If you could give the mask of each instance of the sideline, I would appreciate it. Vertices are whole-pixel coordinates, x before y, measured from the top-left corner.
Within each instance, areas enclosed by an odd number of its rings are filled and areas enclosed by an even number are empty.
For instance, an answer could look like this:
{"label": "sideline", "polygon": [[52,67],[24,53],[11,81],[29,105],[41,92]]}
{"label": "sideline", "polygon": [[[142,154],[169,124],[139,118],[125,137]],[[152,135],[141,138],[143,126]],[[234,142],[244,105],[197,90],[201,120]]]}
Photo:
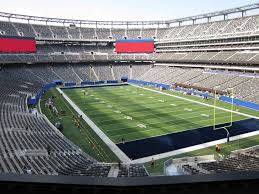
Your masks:
{"label": "sideline", "polygon": [[104,142],[114,153],[123,163],[131,163],[131,161],[127,155],[123,152],[120,149],[116,144],[111,141],[97,125],[88,117],[87,116],[69,97],[59,88],[57,88],[58,91],[64,98],[73,108],[79,115],[82,115],[82,117],[84,120],[93,130]]}
{"label": "sideline", "polygon": [[[132,161],[132,163],[143,163],[150,162],[152,159],[157,160],[165,158],[172,156],[181,154],[197,150],[204,148],[210,147],[215,145],[218,144],[226,143],[226,138],[222,139],[193,146],[176,150],[169,152],[159,154],[142,158],[137,159]],[[171,94],[166,93],[148,88],[132,84],[129,84],[132,86],[144,89],[150,91],[173,97],[191,102],[214,108],[214,107],[215,106],[204,103],[178,96]],[[230,141],[238,140],[241,139],[254,136],[257,135],[259,135],[259,131],[255,131],[253,132],[247,133],[231,137],[230,136]],[[218,107],[216,106],[217,109],[222,110],[229,112],[232,112],[236,114],[252,118],[259,119],[259,117],[247,114],[229,110],[224,108]]]}
{"label": "sideline", "polygon": [[184,100],[195,103],[210,107],[217,108],[215,109],[223,110],[227,112],[231,112],[236,114],[248,117],[256,119],[259,119],[259,117],[258,117],[244,113],[238,112],[236,111],[232,111],[228,109],[223,108],[208,104],[200,102],[186,98],[178,96],[171,94],[166,93],[159,91],[154,90],[149,88],[147,88],[140,86],[132,84],[129,84],[132,86],[144,89],[150,91],[151,91],[165,95],[173,97]]}

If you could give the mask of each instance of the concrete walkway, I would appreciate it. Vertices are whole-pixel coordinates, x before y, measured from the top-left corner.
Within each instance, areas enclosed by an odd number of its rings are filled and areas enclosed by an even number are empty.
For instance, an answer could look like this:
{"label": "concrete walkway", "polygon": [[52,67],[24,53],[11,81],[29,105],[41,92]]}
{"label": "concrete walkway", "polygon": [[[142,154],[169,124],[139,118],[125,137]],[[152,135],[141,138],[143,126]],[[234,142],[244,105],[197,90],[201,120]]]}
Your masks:
{"label": "concrete walkway", "polygon": [[93,130],[105,143],[113,152],[123,163],[131,163],[131,161],[127,155],[119,149],[117,145],[111,141],[101,129],[83,112],[68,96],[59,88],[57,88],[58,91],[64,98],[73,108],[79,115],[82,115],[82,117],[84,120]]}

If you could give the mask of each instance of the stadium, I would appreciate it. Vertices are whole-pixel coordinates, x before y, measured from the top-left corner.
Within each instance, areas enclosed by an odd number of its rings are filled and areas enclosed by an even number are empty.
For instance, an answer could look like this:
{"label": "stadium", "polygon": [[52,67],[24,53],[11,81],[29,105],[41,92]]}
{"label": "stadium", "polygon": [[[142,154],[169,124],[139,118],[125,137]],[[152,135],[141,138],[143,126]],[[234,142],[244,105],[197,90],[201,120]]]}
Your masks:
{"label": "stadium", "polygon": [[84,191],[96,193],[106,192],[123,193],[138,192],[142,193],[175,191],[179,193],[216,193],[228,191],[257,193],[259,174],[259,14],[259,3],[244,6],[170,20],[144,21],[102,21],[45,17],[22,14],[0,12],[0,177],[0,188],[4,191],[49,192],[78,193]]}

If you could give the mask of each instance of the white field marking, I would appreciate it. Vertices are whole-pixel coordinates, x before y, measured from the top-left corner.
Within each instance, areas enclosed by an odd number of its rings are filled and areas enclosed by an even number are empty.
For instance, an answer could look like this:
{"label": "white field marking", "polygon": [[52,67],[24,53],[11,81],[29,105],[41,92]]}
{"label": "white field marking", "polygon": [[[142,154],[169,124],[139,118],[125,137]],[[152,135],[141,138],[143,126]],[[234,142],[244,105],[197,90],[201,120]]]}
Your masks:
{"label": "white field marking", "polygon": [[215,106],[193,100],[178,96],[171,94],[166,93],[159,91],[154,90],[152,89],[146,88],[132,84],[129,84],[135,87],[141,88],[145,90],[151,91],[162,94],[164,95],[173,97],[184,100],[195,103],[210,107],[217,108],[215,109],[223,110],[227,112],[230,112],[240,115],[252,118],[259,119],[259,117],[258,117],[244,113],[239,112],[235,111],[231,111],[231,110]]}
{"label": "white field marking", "polygon": [[[129,94],[126,94],[126,95],[119,95],[119,96],[125,97],[126,96],[128,99],[135,99],[137,96],[136,95],[129,95]],[[182,102],[182,100],[174,100],[174,103]],[[155,98],[155,97],[151,96],[147,98]],[[159,91],[156,91],[156,92],[159,92]],[[163,94],[166,94],[166,93],[163,93]],[[124,100],[121,100],[121,101],[124,101]],[[157,97],[157,96],[156,97]],[[119,102],[120,102],[120,101]]]}
{"label": "white field marking", "polygon": [[[162,106],[152,107],[154,106],[150,107],[147,103],[141,110],[139,109],[134,110],[134,108],[131,112],[131,114],[139,114],[145,116],[151,115],[150,116],[155,115],[152,113],[150,113],[150,109],[162,108],[160,107]],[[165,107],[163,107],[163,112],[162,110],[161,114],[166,114],[182,112],[185,113],[183,108],[178,109],[172,108],[168,105],[165,105]],[[197,106],[197,107],[193,109],[193,112],[197,112],[203,110],[213,111],[212,110],[212,109],[203,108],[198,105]],[[107,113],[112,112],[111,107],[108,105],[103,107],[104,111],[104,113]],[[95,114],[91,114],[91,116],[95,116],[96,118],[101,117],[103,117],[103,113],[99,113]],[[91,103],[96,106],[103,106],[105,103],[102,104],[101,102],[97,102],[95,103]],[[83,106],[81,107],[88,108],[84,106],[86,104],[84,103],[78,103],[77,102],[78,106]],[[128,109],[124,108],[121,108],[120,111],[123,111],[128,112]],[[89,109],[89,111],[93,110],[95,109]]]}
{"label": "white field marking", "polygon": [[[140,105],[146,106],[153,105],[153,107],[154,109],[159,108],[161,108],[161,103],[158,102],[160,101],[155,101],[153,102],[143,103]],[[190,105],[194,107],[202,107],[198,104],[188,103],[180,103],[182,104],[178,103],[180,104],[175,105],[179,107],[180,106],[186,106]],[[123,110],[128,111],[128,108],[122,108],[125,107],[139,108],[139,105],[131,106],[130,104],[128,105],[120,105],[122,109]],[[99,104],[99,102],[93,101],[89,102],[86,103],[90,105],[95,105]],[[168,109],[172,108],[169,105],[171,104],[165,104],[163,108]],[[76,103],[80,105],[85,105],[86,102],[80,101]],[[116,103],[119,103],[124,101],[116,101]],[[170,103],[169,101],[168,103]],[[211,110],[213,110],[212,108]]]}
{"label": "white field marking", "polygon": [[149,98],[151,99],[155,98],[151,96],[147,98]]}
{"label": "white field marking", "polygon": [[133,120],[133,118],[129,116],[124,116],[125,119],[129,120]]}
{"label": "white field marking", "polygon": [[160,102],[166,102],[163,100],[157,100]]}
{"label": "white field marking", "polygon": [[114,113],[116,113],[120,114],[122,112],[118,110],[115,110]]}
{"label": "white field marking", "polygon": [[95,98],[95,100],[99,100],[99,98]]}
{"label": "white field marking", "polygon": [[[196,112],[194,112],[198,114],[199,113],[207,113],[207,110],[203,111],[205,110],[201,110]],[[150,119],[152,119],[152,116],[154,117],[161,118],[156,116],[156,115],[144,115],[145,116],[150,116]],[[104,120],[102,119],[100,124],[101,126],[103,121],[105,122],[106,121],[111,121],[111,119]],[[97,117],[94,116],[94,115],[90,115],[96,119],[102,118],[103,118],[103,116]],[[151,123],[152,124],[157,124],[164,123],[164,121],[159,122]],[[188,115],[188,113],[184,113],[182,114],[178,114],[178,116],[184,115],[184,116]],[[117,124],[109,124],[107,125],[103,125],[106,126],[111,125],[115,125],[116,127],[117,128],[118,128]],[[119,118],[116,118],[116,121],[124,120],[123,119]],[[175,111],[173,112],[169,112],[167,113],[172,113],[174,114],[179,111]],[[221,112],[223,113],[217,113],[218,115],[223,114],[225,114],[225,112]],[[196,117],[186,117],[186,119],[194,118]],[[192,114],[193,116],[193,113],[189,113]],[[201,116],[196,116],[199,117]]]}
{"label": "white field marking", "polygon": [[114,106],[111,105],[107,105],[108,108],[112,108]]}
{"label": "white field marking", "polygon": [[57,88],[58,91],[64,98],[73,108],[79,115],[82,115],[82,117],[84,120],[93,130],[114,153],[120,160],[126,163],[130,163],[131,161],[127,155],[123,152],[121,150],[114,142],[110,140],[102,130],[88,117],[87,116],[67,95],[59,88]]}
{"label": "white field marking", "polygon": [[[129,129],[133,129],[135,128],[134,126],[130,126],[121,128],[116,124],[112,123],[111,124],[107,124],[99,123],[99,125],[103,127],[106,127],[115,128],[109,131],[117,131]],[[184,123],[180,124],[179,123],[175,123],[172,121],[164,122],[160,121],[162,122],[156,122],[148,123],[147,125],[149,128],[149,125],[163,124],[167,123],[165,124],[176,125],[174,124],[181,125],[185,125]],[[197,118],[199,118],[199,116],[195,117],[188,117],[188,119]],[[166,127],[161,127],[158,129],[169,128],[169,126],[168,126],[164,126]],[[197,123],[205,121],[205,118],[204,120],[196,121]],[[157,128],[155,129],[154,128],[151,130],[158,130]],[[112,121],[110,120],[104,120],[107,121]],[[138,132],[133,132],[136,133],[141,131],[136,131]],[[124,119],[120,119],[118,121],[122,120]],[[226,118],[224,117],[222,116],[222,118]]]}
{"label": "white field marking", "polygon": [[192,109],[186,108],[184,108],[185,111],[192,112]]}
{"label": "white field marking", "polygon": [[[182,115],[186,117],[184,118],[193,118],[191,117],[186,116],[189,114],[193,115],[195,112],[195,114],[212,112],[212,110],[208,110],[204,108],[202,109],[200,109],[193,112],[186,112],[188,113],[181,111],[183,110],[179,110],[168,112],[165,113],[174,114],[178,116],[178,117]],[[162,118],[156,115],[158,114],[145,114],[142,116],[150,116],[150,119],[154,117],[156,117],[160,119]],[[98,115],[102,115],[97,117],[96,116],[97,114],[94,115],[90,115],[95,117],[95,119],[103,118],[102,114],[98,114]],[[217,115],[225,114],[226,113],[222,111],[221,113],[217,112]],[[182,112],[182,114],[178,114],[178,112]],[[102,120],[102,121],[106,121],[107,120]],[[149,110],[145,111],[145,112],[149,112],[147,111]],[[110,120],[110,119],[108,120],[109,122]]]}
{"label": "white field marking", "polygon": [[[136,164],[139,163],[143,163],[150,162],[152,159],[157,160],[173,156],[189,152],[205,148],[213,146],[217,144],[222,144],[227,142],[226,138],[222,139],[197,145],[180,149],[168,152],[155,155],[147,157],[136,159],[131,162]],[[239,135],[231,137],[230,136],[230,141],[233,141],[250,137],[257,135],[259,135],[259,130],[257,131],[256,131]]]}
{"label": "white field marking", "polygon": [[[125,93],[117,94],[117,96],[121,97],[125,97],[126,96],[130,98],[130,97],[135,98],[136,98],[136,95],[130,94],[133,93],[147,95],[144,93],[145,94],[141,93],[135,92],[130,92],[126,93],[123,91]],[[94,93],[93,94],[97,95],[100,93]],[[89,94],[89,96],[90,96],[90,95]]]}
{"label": "white field marking", "polygon": [[141,128],[146,128],[146,125],[142,124],[138,124],[137,126]]}
{"label": "white field marking", "polygon": [[175,104],[169,104],[172,106],[178,106]]}
{"label": "white field marking", "polygon": [[201,116],[206,117],[210,117],[210,115],[206,114],[201,114]]}
{"label": "white field marking", "polygon": [[[185,128],[181,130],[175,131],[173,130],[176,130],[180,127],[174,126],[172,127],[169,132],[165,133],[161,133],[157,135],[153,136],[146,137],[144,138],[139,138],[141,139],[152,138],[150,137],[160,136],[168,134],[176,133],[190,130],[203,127],[207,127],[211,126],[210,124],[201,126],[199,127],[193,128],[195,127],[189,128],[188,127],[186,123],[182,123],[178,125],[178,126],[185,127]],[[139,131],[135,131],[126,133],[122,133],[114,135],[111,136],[113,137],[115,136],[128,135],[136,133],[137,135],[137,133],[160,130],[167,129],[170,127],[168,126],[160,127],[159,129],[151,127],[149,127],[149,124],[145,126],[150,128],[148,129]],[[120,131],[122,132],[126,130],[129,130],[136,129],[135,126],[128,126],[130,127],[119,128],[108,130],[106,131],[113,132]],[[207,120],[209,119],[204,119],[196,122],[197,125],[199,125],[199,123],[203,123],[205,121],[209,121]],[[108,127],[109,125],[113,126],[113,124],[109,124],[107,125],[100,125],[103,127]],[[224,124],[224,122],[222,122],[218,124]],[[138,139],[135,139],[131,141],[134,141]],[[159,123],[157,124],[161,124],[163,123]],[[212,120],[213,119],[211,119],[208,120]],[[245,120],[243,119],[242,119],[240,120]],[[237,120],[235,121],[240,121],[238,120]],[[226,121],[225,123],[227,123]],[[115,126],[116,128],[116,125]]]}
{"label": "white field marking", "polygon": [[[153,114],[154,113],[150,114],[150,109],[154,109],[161,108],[161,106],[159,106],[153,107],[155,106],[150,107],[149,104],[145,104],[144,108],[140,110],[138,109],[134,110],[134,109],[130,111],[131,114],[140,114],[144,116],[153,115]],[[180,107],[177,110],[168,105],[165,105],[163,108],[163,112],[161,112],[161,114],[170,113],[184,112],[183,109],[183,107],[178,106],[176,107]],[[213,111],[213,109],[209,110],[211,109],[205,108],[207,109],[201,108],[195,108],[193,109],[194,113],[196,111],[204,110]],[[120,107],[121,111],[123,111],[127,112],[130,110],[126,108],[124,108]],[[96,103],[91,103],[91,105],[100,105],[100,102],[94,102]],[[76,103],[80,106],[84,106],[86,104],[84,103]],[[98,114],[93,114],[94,116],[103,115],[103,113],[96,113]],[[105,107],[103,107],[103,109],[107,111],[108,114],[110,112],[109,109],[105,109]],[[192,105],[195,106],[200,107],[202,106],[196,105]],[[144,115],[143,114],[147,112],[149,113]],[[95,109],[88,109],[90,111]],[[157,105],[161,104],[162,103],[157,103]],[[113,107],[108,107],[108,104],[106,107],[111,108]],[[103,106],[102,103],[101,106]],[[175,111],[172,111],[173,110]]]}
{"label": "white field marking", "polygon": [[[177,106],[186,105],[199,106],[198,104],[188,103],[178,103],[180,102],[184,102],[181,100],[177,100],[179,101],[174,101],[174,103],[177,103]],[[147,105],[152,104],[152,105],[156,104],[160,105],[160,103],[156,102],[151,102],[153,103],[149,102],[145,103],[141,102],[141,105]],[[90,101],[92,102],[88,102],[87,104],[96,104],[96,101]],[[119,103],[121,102],[125,102],[125,100],[117,100],[115,101]],[[77,104],[85,104],[85,102],[80,102]],[[133,107],[135,107],[131,105],[129,103],[128,106]],[[127,108],[127,105],[123,105],[126,106]],[[139,105],[135,106],[136,107],[139,107],[137,106]],[[171,102],[169,101],[168,101],[169,103]],[[127,99],[130,100],[132,99]],[[158,107],[153,107],[156,108]]]}
{"label": "white field marking", "polygon": [[[202,112],[200,111],[202,109],[198,109],[200,110],[196,112],[197,113],[198,112]],[[172,112],[172,113],[176,113],[174,112],[176,111]],[[185,116],[187,115],[185,114],[184,114]],[[114,124],[109,124],[112,125]],[[145,114],[144,116],[146,116]],[[96,118],[98,118],[97,116]],[[120,118],[119,120],[121,120]]]}
{"label": "white field marking", "polygon": [[[165,112],[171,114],[175,114],[175,116],[177,112],[184,112],[182,113],[183,114],[177,114],[177,116],[185,115],[185,116],[187,115],[190,114],[185,112],[181,111],[183,110],[175,110],[177,111]],[[209,110],[204,108],[202,109],[197,110],[194,112],[190,113],[191,114],[198,113],[205,113],[209,111],[213,111],[211,110]],[[101,113],[102,114],[96,114],[94,115],[94,114],[90,116],[94,116],[95,117],[95,119],[103,118],[103,114]],[[156,117],[161,119],[160,117],[156,116],[158,114],[145,114],[141,116],[148,116],[152,117],[150,119],[153,117]],[[108,120],[101,119],[103,120],[101,121],[110,121],[110,119]],[[221,112],[223,113],[216,113],[218,114],[222,114],[224,113],[225,115],[225,112]],[[99,117],[100,116],[96,117],[96,115],[102,115]],[[145,112],[149,112],[147,109]],[[107,112],[105,113],[110,113],[111,111]],[[136,112],[132,112],[130,113],[134,113]],[[187,117],[185,118],[189,118],[191,117]]]}
{"label": "white field marking", "polygon": [[140,96],[144,96],[144,94],[139,94]]}
{"label": "white field marking", "polygon": [[[136,141],[141,140],[149,139],[150,138],[158,137],[174,133],[178,133],[180,132],[187,131],[195,129],[199,129],[197,128],[191,128],[190,130],[190,128],[182,131],[174,132],[170,132],[163,134],[156,135],[148,137],[140,138],[139,138],[132,140],[127,141],[127,143]],[[151,130],[142,130],[142,132],[149,131]],[[208,126],[204,126],[204,127],[208,127],[212,125],[206,125]],[[110,137],[118,136],[120,135],[114,135]],[[238,121],[242,121],[242,119],[240,120],[236,120]],[[225,124],[227,123],[223,123],[221,124]],[[163,127],[161,128],[165,128],[167,127]],[[123,136],[126,134],[122,134]],[[154,130],[153,128],[152,130]],[[119,143],[121,143],[120,141]]]}
{"label": "white field marking", "polygon": [[[165,135],[175,133],[191,130],[195,129],[197,128],[186,128],[186,129],[179,131],[175,131],[174,133],[174,131],[166,133],[161,134],[154,136],[147,137],[143,138],[139,138],[141,139],[145,139],[153,137]],[[135,133],[151,131],[158,130],[157,128],[154,128],[145,130],[140,131],[136,131],[122,134],[119,134],[111,136],[112,137],[124,135],[134,134]],[[128,127],[126,128],[117,128],[110,131],[118,131],[127,129],[131,129],[135,127]],[[207,119],[196,121],[195,125],[196,124],[201,122],[213,120],[213,118],[209,118],[211,119]],[[160,127],[159,130],[166,128],[170,128],[167,126],[163,127]],[[197,127],[199,128],[204,127],[208,127],[212,125],[204,125],[206,126]],[[183,125],[183,126],[187,124],[185,123],[180,123],[182,124],[178,124],[178,126],[181,125],[179,126]],[[194,117],[188,117],[188,119],[190,119],[198,117],[198,116]],[[158,124],[163,122],[158,122],[160,123],[151,123],[154,124]],[[139,140],[139,139],[135,139],[131,141]],[[225,123],[221,123],[219,124],[223,124]],[[104,125],[104,127],[106,126],[108,125]],[[226,117],[221,117],[224,118]],[[240,119],[243,120],[245,119]],[[237,119],[236,121],[238,121]],[[149,127],[148,125],[147,127]]]}

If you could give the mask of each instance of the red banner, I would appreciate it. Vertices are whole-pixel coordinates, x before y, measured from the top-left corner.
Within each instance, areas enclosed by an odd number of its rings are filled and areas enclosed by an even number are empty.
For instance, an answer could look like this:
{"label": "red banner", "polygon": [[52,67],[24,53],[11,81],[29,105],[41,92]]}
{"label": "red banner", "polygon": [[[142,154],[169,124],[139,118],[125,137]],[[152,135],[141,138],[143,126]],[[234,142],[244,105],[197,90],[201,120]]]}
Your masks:
{"label": "red banner", "polygon": [[5,37],[0,37],[0,52],[36,52],[36,42],[34,38],[29,38]]}
{"label": "red banner", "polygon": [[129,40],[125,40],[123,41],[116,41],[116,52],[119,53],[153,53],[154,51],[154,41],[141,41]]}

